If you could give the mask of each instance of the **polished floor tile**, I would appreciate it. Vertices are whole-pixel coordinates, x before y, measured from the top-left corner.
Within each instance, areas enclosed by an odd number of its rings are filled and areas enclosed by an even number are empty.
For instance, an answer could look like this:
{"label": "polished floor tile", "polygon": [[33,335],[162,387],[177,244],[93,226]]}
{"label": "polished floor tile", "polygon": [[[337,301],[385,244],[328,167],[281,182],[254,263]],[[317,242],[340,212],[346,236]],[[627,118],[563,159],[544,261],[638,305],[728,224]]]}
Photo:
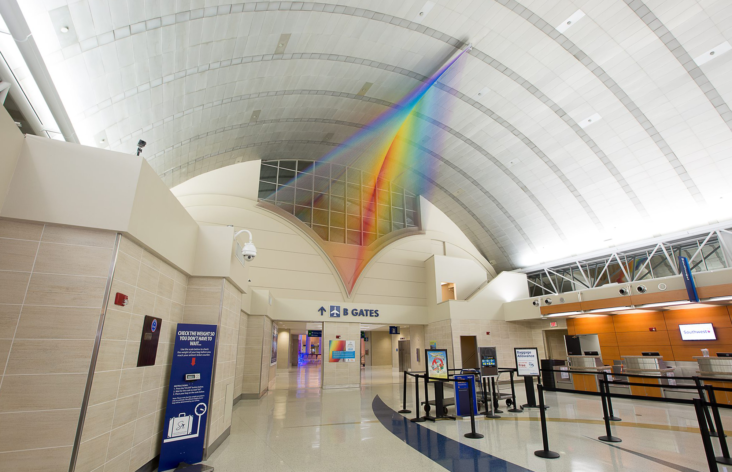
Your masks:
{"label": "polished floor tile", "polygon": [[[249,470],[334,471],[396,471],[469,470],[444,461],[440,464],[405,441],[382,423],[374,410],[377,396],[386,409],[399,410],[402,405],[402,376],[387,369],[364,369],[361,388],[320,390],[320,365],[310,365],[303,368],[278,373],[275,389],[259,400],[239,401],[234,408],[231,435],[206,462],[220,472]],[[532,453],[542,447],[539,412],[531,409],[519,414],[501,413],[502,419],[476,418],[476,428],[485,438],[477,440],[463,438],[470,429],[469,420],[426,422],[418,426],[433,434],[474,449],[485,455],[499,459],[488,466],[480,465],[475,470],[583,471],[683,471],[708,470],[694,410],[692,406],[622,400],[614,400],[615,414],[624,421],[612,424],[613,433],[624,441],[611,445],[596,440],[605,430],[599,398],[548,391],[546,395],[549,443],[550,449],[560,453],[559,460],[543,460]],[[414,384],[409,383],[406,406],[414,412]],[[723,420],[732,427],[732,411],[722,410]],[[516,386],[519,403],[525,402],[521,384]],[[516,469],[507,469],[505,464],[515,464]],[[725,472],[728,468],[720,465],[719,470]],[[390,414],[382,408],[380,415]]]}

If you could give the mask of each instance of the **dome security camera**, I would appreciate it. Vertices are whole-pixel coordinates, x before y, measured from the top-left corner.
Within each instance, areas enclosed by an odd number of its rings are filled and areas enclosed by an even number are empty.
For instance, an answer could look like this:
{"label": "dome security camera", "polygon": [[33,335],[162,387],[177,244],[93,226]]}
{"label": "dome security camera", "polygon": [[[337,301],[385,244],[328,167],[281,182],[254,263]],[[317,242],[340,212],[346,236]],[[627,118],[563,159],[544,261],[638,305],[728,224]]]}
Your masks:
{"label": "dome security camera", "polygon": [[547,297],[544,301],[545,304],[547,305],[551,305],[553,303],[552,299],[548,298]]}
{"label": "dome security camera", "polygon": [[540,306],[540,301],[538,300],[533,300],[532,304],[536,307]]}
{"label": "dome security camera", "polygon": [[255,246],[252,242],[248,242],[246,243],[245,243],[242,249],[242,255],[246,261],[253,261],[257,254],[257,250]]}
{"label": "dome security camera", "polygon": [[624,296],[629,294],[629,290],[626,288],[620,288],[619,291],[620,295]]}
{"label": "dome security camera", "polygon": [[636,290],[640,293],[645,293],[647,292],[647,288],[643,285],[641,285],[636,288]]}

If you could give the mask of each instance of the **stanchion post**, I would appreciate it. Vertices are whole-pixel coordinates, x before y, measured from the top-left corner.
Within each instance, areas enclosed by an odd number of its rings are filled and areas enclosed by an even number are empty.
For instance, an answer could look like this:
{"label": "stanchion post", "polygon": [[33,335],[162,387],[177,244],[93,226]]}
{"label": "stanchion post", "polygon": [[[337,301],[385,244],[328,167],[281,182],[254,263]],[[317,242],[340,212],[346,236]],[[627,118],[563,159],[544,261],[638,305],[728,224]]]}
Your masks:
{"label": "stanchion post", "polygon": [[599,440],[605,442],[623,442],[620,438],[613,436],[612,437],[609,417],[607,404],[606,400],[608,395],[605,390],[608,386],[601,379],[600,384],[601,401],[603,409],[606,432],[606,435],[598,437]]}
{"label": "stanchion post", "polygon": [[718,472],[718,468],[712,443],[705,416],[704,400],[700,399],[693,399],[694,406],[695,408],[703,444],[710,472]]}
{"label": "stanchion post", "polygon": [[604,380],[607,391],[607,395],[606,396],[608,408],[609,418],[608,416],[609,421],[622,421],[622,419],[614,415],[611,397],[608,380],[608,373],[603,370],[602,372],[603,376],[603,380]]}
{"label": "stanchion post", "polygon": [[416,422],[423,422],[426,420],[420,416],[420,408],[419,387],[418,383],[419,379],[419,375],[415,375],[415,397],[416,395],[415,404],[415,418],[413,418],[409,421]]}
{"label": "stanchion post", "polygon": [[[403,407],[402,409],[398,411],[398,413],[405,414],[411,413],[411,411],[407,409],[406,405],[407,399],[406,400],[407,394],[407,372],[405,369],[403,377]],[[417,409],[419,409],[418,406],[417,404]]]}
{"label": "stanchion post", "polygon": [[538,457],[548,459],[555,459],[561,456],[556,452],[549,450],[547,429],[546,422],[546,410],[544,400],[544,387],[539,383],[537,387],[539,397],[540,415],[542,435],[543,445],[543,449],[535,451],[534,454]]}
{"label": "stanchion post", "polygon": [[722,455],[716,457],[716,462],[728,465],[732,465],[732,460],[730,456],[725,434],[718,406],[716,402],[716,396],[713,388],[710,384],[704,387],[707,392],[714,420],[718,434],[718,438]]}
{"label": "stanchion post", "polygon": [[707,422],[708,426],[709,435],[713,437],[718,437],[708,409],[706,405],[706,400],[704,390],[700,380],[697,376],[693,376],[694,381],[698,391],[700,398],[702,401],[702,406],[704,414],[705,421]]}
{"label": "stanchion post", "polygon": [[506,411],[513,413],[522,413],[523,409],[519,407],[516,401],[515,389],[514,382],[514,372],[512,369],[509,373],[510,377],[511,391],[512,401],[513,407]]}
{"label": "stanchion post", "polygon": [[[475,395],[473,382],[466,380],[468,384],[468,388],[469,398],[468,398],[470,418],[471,422],[471,432],[464,435],[464,437],[474,439],[479,439],[485,436],[476,432],[475,429],[474,403],[473,400]],[[457,397],[457,390],[458,392],[457,383],[460,381],[456,381],[455,389]]]}

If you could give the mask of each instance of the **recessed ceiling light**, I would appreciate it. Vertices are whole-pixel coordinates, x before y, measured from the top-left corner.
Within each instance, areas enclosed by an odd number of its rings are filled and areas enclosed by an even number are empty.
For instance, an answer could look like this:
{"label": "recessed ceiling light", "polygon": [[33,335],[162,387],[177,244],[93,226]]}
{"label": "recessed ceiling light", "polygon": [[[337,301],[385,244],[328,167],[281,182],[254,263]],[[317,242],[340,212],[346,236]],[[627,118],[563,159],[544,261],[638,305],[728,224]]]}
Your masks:
{"label": "recessed ceiling light", "polygon": [[413,21],[420,23],[429,13],[434,6],[434,2],[430,1],[427,1],[419,11],[417,16],[416,17],[415,16]]}
{"label": "recessed ceiling light", "polygon": [[582,10],[578,10],[560,24],[555,28],[561,33],[563,33],[582,18],[586,15],[584,13]]}
{"label": "recessed ceiling light", "polygon": [[60,30],[62,33],[67,33],[69,32],[69,28],[65,26],[63,27],[61,27]]}
{"label": "recessed ceiling light", "polygon": [[602,119],[600,115],[596,113],[583,120],[578,123],[581,128],[585,128],[590,125],[599,121]]}
{"label": "recessed ceiling light", "polygon": [[488,95],[491,91],[488,87],[485,87],[478,91],[477,96],[479,97],[483,97]]}
{"label": "recessed ceiling light", "polygon": [[731,50],[732,50],[732,45],[726,41],[709,50],[703,53],[694,59],[695,63],[700,66],[718,57]]}

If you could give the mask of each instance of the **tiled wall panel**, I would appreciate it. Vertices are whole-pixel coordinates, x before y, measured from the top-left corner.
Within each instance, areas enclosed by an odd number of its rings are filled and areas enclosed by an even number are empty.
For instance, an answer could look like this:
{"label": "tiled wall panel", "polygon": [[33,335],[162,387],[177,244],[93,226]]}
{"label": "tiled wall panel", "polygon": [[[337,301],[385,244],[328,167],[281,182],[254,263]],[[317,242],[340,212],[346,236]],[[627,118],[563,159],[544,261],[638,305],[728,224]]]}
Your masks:
{"label": "tiled wall panel", "polygon": [[322,353],[322,366],[323,372],[322,379],[322,384],[323,388],[335,388],[356,387],[360,386],[361,380],[361,370],[358,355],[355,362],[329,362],[328,357],[329,342],[337,340],[336,336],[340,336],[340,340],[349,340],[356,341],[358,350],[360,345],[360,323],[344,322],[323,322]]}
{"label": "tiled wall panel", "polygon": [[86,383],[116,239],[114,232],[12,221],[0,219],[0,375],[0,470],[30,471],[68,471]]}

